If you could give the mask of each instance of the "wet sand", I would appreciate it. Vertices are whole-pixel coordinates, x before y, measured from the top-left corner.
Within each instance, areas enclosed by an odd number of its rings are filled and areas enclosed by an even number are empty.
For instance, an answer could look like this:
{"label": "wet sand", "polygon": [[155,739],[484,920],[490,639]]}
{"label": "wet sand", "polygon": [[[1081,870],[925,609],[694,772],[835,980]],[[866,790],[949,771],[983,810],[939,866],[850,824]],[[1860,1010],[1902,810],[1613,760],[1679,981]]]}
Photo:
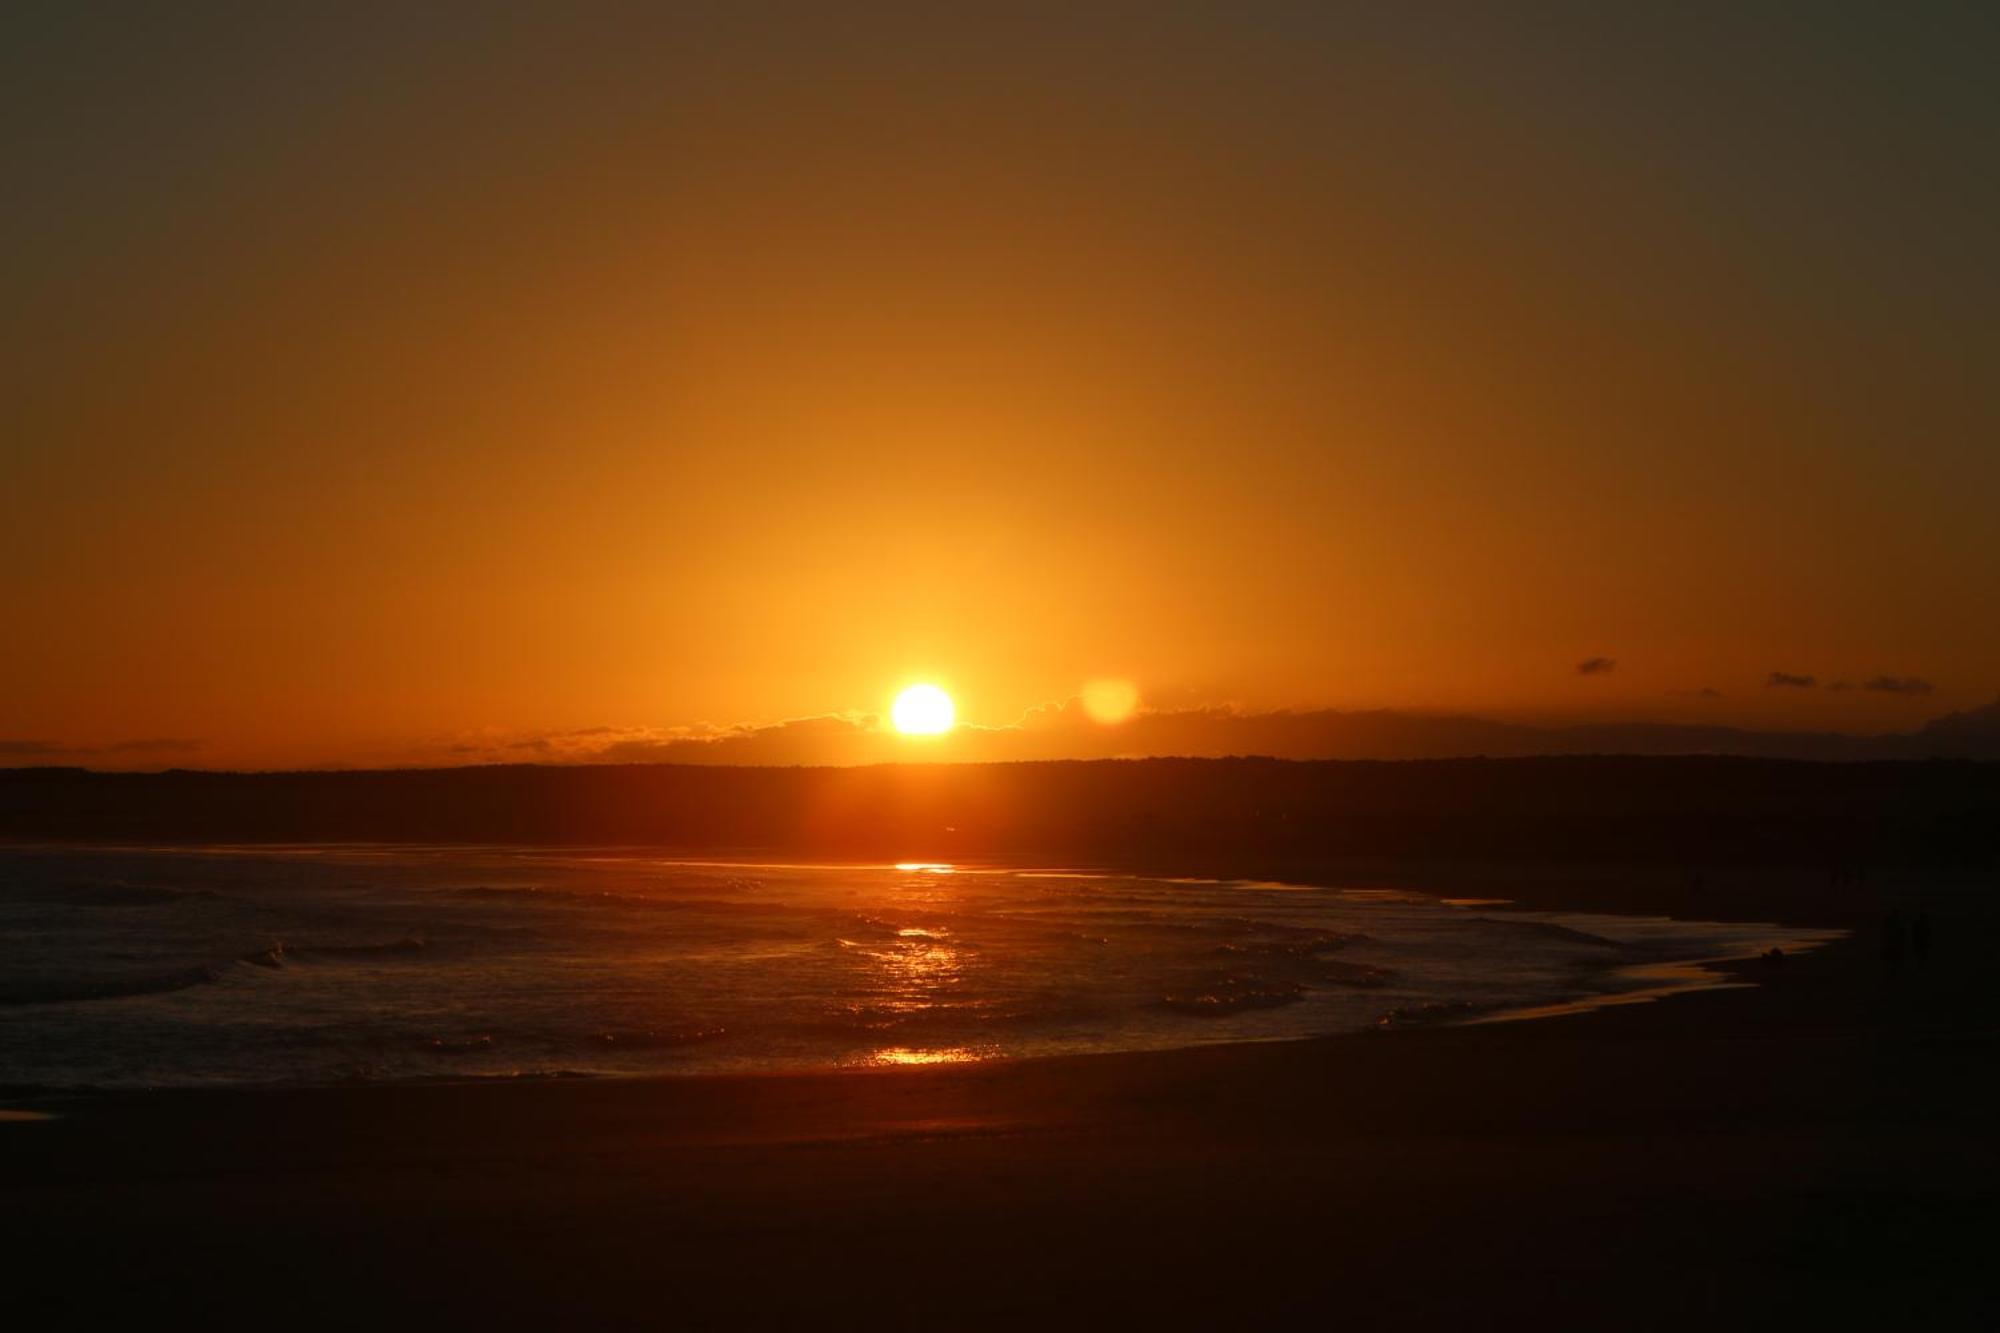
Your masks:
{"label": "wet sand", "polygon": [[[375,1087],[256,1093],[160,1093],[37,1106],[58,1118],[0,1124],[9,1310],[59,1322],[188,1315],[225,1325],[450,1324],[495,1327],[867,1327],[1062,1326],[1647,1327],[1877,1322],[1976,1328],[2000,1312],[1988,1265],[2000,1209],[1992,913],[1981,884],[1876,891],[1927,895],[1939,926],[1933,955],[1887,967],[1867,932],[1777,968],[1737,965],[1748,986],[1546,1019],[1179,1052],[783,1077]],[[1863,925],[1859,902],[1845,910],[1805,924]]]}

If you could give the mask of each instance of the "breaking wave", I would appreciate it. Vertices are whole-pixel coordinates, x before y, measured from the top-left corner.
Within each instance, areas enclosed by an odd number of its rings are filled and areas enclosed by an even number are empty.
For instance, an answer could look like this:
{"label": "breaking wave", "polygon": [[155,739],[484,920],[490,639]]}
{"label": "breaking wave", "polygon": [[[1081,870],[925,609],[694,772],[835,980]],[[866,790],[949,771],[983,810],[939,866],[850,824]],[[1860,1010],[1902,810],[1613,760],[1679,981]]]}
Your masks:
{"label": "breaking wave", "polygon": [[203,964],[160,972],[120,976],[41,978],[0,982],[0,1005],[13,1006],[58,1004],[81,1001],[165,994],[212,983],[220,979],[224,968],[211,964]]}

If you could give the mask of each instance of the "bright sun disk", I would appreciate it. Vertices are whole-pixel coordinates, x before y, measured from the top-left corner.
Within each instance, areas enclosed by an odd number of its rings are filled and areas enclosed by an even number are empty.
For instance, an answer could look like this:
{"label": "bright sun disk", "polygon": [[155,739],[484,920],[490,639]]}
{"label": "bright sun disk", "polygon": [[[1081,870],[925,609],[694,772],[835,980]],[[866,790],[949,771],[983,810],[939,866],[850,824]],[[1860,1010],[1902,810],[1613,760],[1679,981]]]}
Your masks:
{"label": "bright sun disk", "polygon": [[936,685],[924,683],[911,685],[900,692],[892,704],[891,717],[895,730],[907,735],[937,735],[950,730],[955,723],[955,707],[950,697]]}

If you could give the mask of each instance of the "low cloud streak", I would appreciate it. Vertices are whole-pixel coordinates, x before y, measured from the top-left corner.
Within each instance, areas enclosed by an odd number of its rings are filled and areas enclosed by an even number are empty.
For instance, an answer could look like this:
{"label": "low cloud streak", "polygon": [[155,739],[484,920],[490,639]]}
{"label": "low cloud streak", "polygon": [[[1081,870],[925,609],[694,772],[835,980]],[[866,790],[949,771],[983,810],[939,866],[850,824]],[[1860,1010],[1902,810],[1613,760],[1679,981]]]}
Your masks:
{"label": "low cloud streak", "polygon": [[203,741],[186,738],[139,738],[117,741],[102,745],[75,745],[41,739],[0,739],[0,759],[76,759],[97,756],[130,756],[192,752],[202,747]]}
{"label": "low cloud streak", "polygon": [[665,763],[770,766],[847,766],[900,763],[1105,759],[1109,758],[1263,756],[1287,759],[1415,759],[1478,756],[1506,757],[1587,753],[1668,754],[1707,753],[1826,759],[1895,756],[1916,744],[1912,735],[1860,736],[1829,732],[1773,732],[1709,725],[1635,722],[1534,726],[1461,715],[1321,710],[1252,712],[1226,707],[1141,710],[1117,726],[1097,722],[1079,698],[1035,708],[1009,727],[962,726],[943,737],[902,737],[875,715],[855,713],[795,719],[766,726],[672,729],[607,727],[455,744],[445,748],[454,758],[499,763]]}

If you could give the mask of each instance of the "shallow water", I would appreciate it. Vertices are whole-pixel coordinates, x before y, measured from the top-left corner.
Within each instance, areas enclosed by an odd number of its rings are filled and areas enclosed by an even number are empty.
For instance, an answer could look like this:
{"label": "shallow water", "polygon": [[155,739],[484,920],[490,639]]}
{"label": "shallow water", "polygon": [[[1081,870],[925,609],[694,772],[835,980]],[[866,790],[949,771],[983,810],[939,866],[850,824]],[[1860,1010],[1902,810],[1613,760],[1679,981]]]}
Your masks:
{"label": "shallow water", "polygon": [[1514,912],[1491,900],[1447,900],[1396,891],[936,865],[823,866],[690,862],[622,852],[348,846],[182,850],[0,850],[0,1087],[49,1089],[743,1071],[935,1062],[1304,1037],[1372,1027],[1606,1001],[1660,987],[1663,964],[1809,946],[1825,936],[1777,927],[1587,914]]}

